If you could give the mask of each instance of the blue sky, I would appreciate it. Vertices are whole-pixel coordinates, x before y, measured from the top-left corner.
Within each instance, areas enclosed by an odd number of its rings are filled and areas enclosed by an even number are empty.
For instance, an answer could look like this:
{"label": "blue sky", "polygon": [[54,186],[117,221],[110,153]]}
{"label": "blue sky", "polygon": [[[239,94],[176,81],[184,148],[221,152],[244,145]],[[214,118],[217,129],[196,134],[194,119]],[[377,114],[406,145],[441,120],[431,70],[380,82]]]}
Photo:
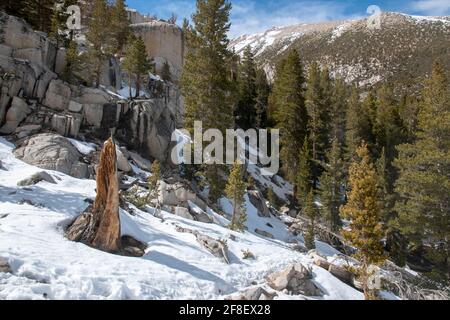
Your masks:
{"label": "blue sky", "polygon": [[[233,7],[231,16],[232,28],[229,36],[234,37],[242,34],[260,32],[274,26],[289,25],[304,22],[316,22],[354,18],[368,16],[367,9],[369,5],[378,5],[382,11],[393,11],[419,15],[450,15],[450,0],[373,0],[369,1],[365,0],[231,0]],[[157,14],[161,18],[169,18],[172,12],[176,13],[180,21],[185,17],[189,17],[195,10],[195,0],[127,0],[127,5],[143,13]]]}

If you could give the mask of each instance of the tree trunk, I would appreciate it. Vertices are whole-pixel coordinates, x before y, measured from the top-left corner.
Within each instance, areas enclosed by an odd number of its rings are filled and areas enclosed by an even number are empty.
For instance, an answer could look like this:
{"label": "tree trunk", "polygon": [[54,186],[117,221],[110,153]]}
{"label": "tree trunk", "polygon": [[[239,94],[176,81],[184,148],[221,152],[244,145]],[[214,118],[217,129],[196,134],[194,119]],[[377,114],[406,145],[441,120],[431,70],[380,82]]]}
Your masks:
{"label": "tree trunk", "polygon": [[120,249],[120,229],[119,206],[119,187],[117,173],[116,147],[112,137],[105,142],[101,153],[100,162],[97,173],[97,195],[93,206],[80,216],[75,221],[67,230],[66,235],[70,240],[82,242],[88,245],[101,250],[109,252],[118,252]]}

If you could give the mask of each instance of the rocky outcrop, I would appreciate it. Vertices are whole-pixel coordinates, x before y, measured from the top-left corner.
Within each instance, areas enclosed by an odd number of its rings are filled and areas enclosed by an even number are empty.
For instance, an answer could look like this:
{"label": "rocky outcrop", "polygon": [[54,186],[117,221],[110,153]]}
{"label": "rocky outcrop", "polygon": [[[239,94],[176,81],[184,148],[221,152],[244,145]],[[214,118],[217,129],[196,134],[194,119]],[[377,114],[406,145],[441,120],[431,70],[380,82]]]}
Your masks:
{"label": "rocky outcrop", "polygon": [[249,190],[248,195],[249,199],[251,203],[257,210],[258,216],[263,217],[270,217],[270,211],[267,205],[265,200],[262,195],[259,191]]}
{"label": "rocky outcrop", "polygon": [[275,290],[280,291],[286,291],[292,295],[319,296],[324,294],[312,280],[312,272],[301,264],[290,265],[290,266],[283,270],[272,274],[267,277],[267,282],[269,286]]}
{"label": "rocky outcrop", "polygon": [[172,134],[175,129],[175,117],[171,110],[167,106],[165,99],[155,99],[153,100],[137,101],[131,102],[124,112],[117,133],[118,138],[127,142],[129,148],[139,151],[144,157],[153,158],[163,162],[167,161],[170,153],[169,149],[172,144],[171,139]]}
{"label": "rocky outcrop", "polygon": [[272,300],[278,295],[274,292],[269,292],[263,288],[259,286],[255,286],[257,287],[252,287],[240,292],[240,293],[230,298],[232,299],[229,300],[238,300],[249,301],[268,300]]}
{"label": "rocky outcrop", "polygon": [[14,155],[18,158],[27,163],[38,167],[42,169],[58,171],[72,176],[76,178],[88,178],[89,176],[88,165],[81,161],[82,156],[74,146],[67,139],[60,135],[47,133],[49,134],[39,134],[25,139],[21,145],[14,151]]}
{"label": "rocky outcrop", "polygon": [[168,61],[172,74],[172,78],[176,81],[180,79],[184,55],[184,38],[182,30],[176,25],[161,21],[152,21],[140,23],[132,24],[131,27],[135,34],[142,37],[145,43],[148,55],[154,58],[156,66],[156,72],[161,71],[164,62]]}
{"label": "rocky outcrop", "polygon": [[0,128],[0,133],[5,134],[9,134],[14,133],[20,123],[33,111],[24,100],[18,97],[13,97],[12,103],[6,114],[5,122],[6,121],[4,126]]}

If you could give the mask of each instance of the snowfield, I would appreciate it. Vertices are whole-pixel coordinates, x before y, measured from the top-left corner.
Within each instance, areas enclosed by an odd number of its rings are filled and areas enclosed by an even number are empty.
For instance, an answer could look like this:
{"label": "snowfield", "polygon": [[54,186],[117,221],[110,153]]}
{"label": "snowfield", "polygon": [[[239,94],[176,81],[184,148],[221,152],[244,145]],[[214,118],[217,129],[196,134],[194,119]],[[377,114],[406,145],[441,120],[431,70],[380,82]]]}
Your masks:
{"label": "snowfield", "polygon": [[[223,299],[257,283],[264,283],[264,278],[272,272],[281,270],[292,263],[300,262],[313,267],[314,281],[325,292],[325,296],[314,299],[363,299],[363,294],[346,285],[326,271],[312,265],[312,261],[305,255],[293,250],[288,242],[303,241],[301,237],[295,238],[289,233],[286,226],[277,218],[259,218],[252,204],[247,200],[248,225],[249,231],[242,233],[235,233],[226,228],[228,219],[208,209],[208,213],[218,224],[206,224],[184,219],[165,212],[161,213],[162,220],[152,215],[152,208],[146,212],[135,209],[135,216],[121,210],[120,215],[122,232],[148,244],[145,257],[133,258],[114,255],[99,251],[79,243],[68,241],[64,236],[64,228],[88,206],[86,199],[95,199],[95,181],[76,179],[58,172],[46,171],[56,179],[57,184],[42,182],[30,187],[18,187],[17,182],[43,170],[26,164],[12,156],[13,145],[0,137],[0,159],[6,170],[0,170],[0,258],[7,260],[12,268],[12,273],[0,273],[0,299]],[[197,242],[194,235],[175,231],[177,226],[198,231],[218,239],[227,239],[230,256],[229,265],[216,258]],[[269,231],[275,236],[274,240],[261,237],[253,232],[254,227]],[[333,255],[336,251],[327,245],[317,242],[319,251],[327,255]],[[257,257],[252,260],[244,260],[242,250],[249,250]],[[279,293],[278,299],[305,299],[301,296],[291,296]],[[88,153],[91,145],[73,142],[79,148]],[[267,222],[274,227],[268,230]],[[230,240],[230,233],[236,237]]]}

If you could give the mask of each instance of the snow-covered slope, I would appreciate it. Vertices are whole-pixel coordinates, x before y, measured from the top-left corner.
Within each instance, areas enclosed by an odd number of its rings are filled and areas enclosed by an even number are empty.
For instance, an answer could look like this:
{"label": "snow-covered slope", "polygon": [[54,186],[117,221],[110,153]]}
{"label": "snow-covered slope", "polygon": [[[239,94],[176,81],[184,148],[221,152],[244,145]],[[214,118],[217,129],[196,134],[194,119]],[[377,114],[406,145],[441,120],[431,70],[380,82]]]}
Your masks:
{"label": "snow-covered slope", "polygon": [[[135,216],[121,210],[120,215],[123,235],[130,235],[148,244],[146,254],[141,258],[133,258],[114,255],[96,250],[79,243],[69,242],[63,235],[64,228],[89,205],[85,200],[95,198],[95,182],[90,180],[78,180],[58,172],[46,171],[56,179],[57,184],[42,182],[30,187],[18,187],[17,182],[41,170],[17,160],[12,154],[13,145],[0,137],[0,159],[5,170],[0,170],[0,258],[8,260],[13,273],[0,273],[0,299],[221,299],[248,287],[254,282],[261,283],[268,274],[282,269],[291,263],[300,262],[313,267],[314,281],[325,291],[324,299],[363,299],[361,293],[343,283],[324,270],[312,265],[312,261],[305,255],[291,249],[289,242],[303,241],[301,237],[296,238],[289,234],[285,225],[276,218],[259,218],[255,209],[248,201],[247,205],[249,230],[258,227],[264,229],[270,222],[275,240],[264,238],[250,232],[236,233],[224,227],[228,220],[220,215],[220,224],[206,224],[184,219],[162,211],[162,219],[154,217],[151,209],[146,212],[135,209]],[[191,234],[177,232],[176,226],[199,231],[217,239],[227,239],[230,255],[230,265],[225,264],[202,247]],[[338,252],[325,244],[318,243],[319,250],[326,255],[333,255]],[[250,260],[244,260],[242,250],[250,250],[257,258]],[[281,294],[277,298],[288,299],[301,299],[301,296],[293,297]],[[219,215],[209,210],[209,214],[216,215],[216,220]],[[235,236],[232,241],[230,234]]]}

